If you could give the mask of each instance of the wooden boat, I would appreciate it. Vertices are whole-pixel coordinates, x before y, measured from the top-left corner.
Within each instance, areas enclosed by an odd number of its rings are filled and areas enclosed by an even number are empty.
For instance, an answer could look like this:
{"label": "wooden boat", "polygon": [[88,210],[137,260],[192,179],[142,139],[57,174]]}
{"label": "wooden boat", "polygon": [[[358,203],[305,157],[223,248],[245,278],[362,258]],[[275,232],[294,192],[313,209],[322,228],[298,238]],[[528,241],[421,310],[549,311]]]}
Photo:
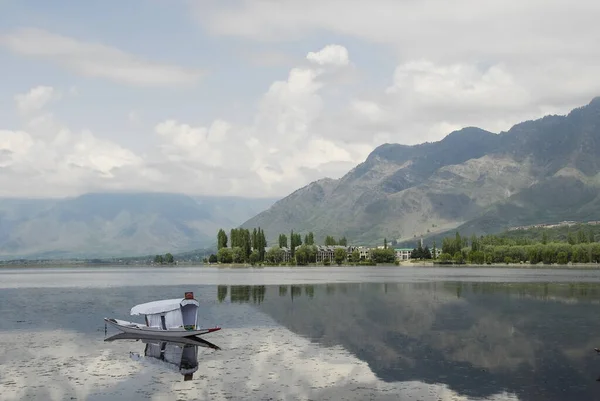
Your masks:
{"label": "wooden boat", "polygon": [[190,337],[207,334],[216,331],[220,330],[220,327],[206,328],[197,328],[197,314],[199,306],[198,302],[193,296],[193,292],[186,292],[183,299],[180,298],[161,300],[135,305],[130,312],[131,315],[144,315],[146,325],[112,318],[104,318],[105,322],[118,329],[126,333],[151,335],[166,338]]}

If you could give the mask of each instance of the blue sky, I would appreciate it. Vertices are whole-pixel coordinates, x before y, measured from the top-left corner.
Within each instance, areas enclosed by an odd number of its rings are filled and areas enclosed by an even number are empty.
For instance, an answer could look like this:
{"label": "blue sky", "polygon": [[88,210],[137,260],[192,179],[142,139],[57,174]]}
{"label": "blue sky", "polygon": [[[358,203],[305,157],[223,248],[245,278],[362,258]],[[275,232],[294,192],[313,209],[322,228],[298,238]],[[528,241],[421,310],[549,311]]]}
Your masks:
{"label": "blue sky", "polygon": [[485,7],[475,0],[458,0],[451,5],[441,0],[414,1],[268,0],[148,0],[109,2],[0,0],[0,71],[4,77],[0,94],[0,186],[3,196],[64,196],[95,190],[151,190],[169,188],[176,192],[229,194],[251,196],[282,196],[318,178],[340,177],[385,141],[409,144],[439,140],[454,129],[475,125],[498,133],[523,120],[554,113],[565,113],[600,94],[600,79],[597,75],[600,59],[594,40],[600,32],[592,18],[600,9],[593,1],[581,1],[576,8],[561,0],[523,2],[490,0]]}

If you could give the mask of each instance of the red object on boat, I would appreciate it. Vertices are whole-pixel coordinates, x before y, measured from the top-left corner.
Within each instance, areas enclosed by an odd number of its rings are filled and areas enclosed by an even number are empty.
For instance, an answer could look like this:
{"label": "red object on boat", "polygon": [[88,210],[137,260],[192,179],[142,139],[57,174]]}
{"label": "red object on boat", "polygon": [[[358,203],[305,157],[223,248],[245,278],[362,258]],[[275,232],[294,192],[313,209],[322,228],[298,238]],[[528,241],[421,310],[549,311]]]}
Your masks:
{"label": "red object on boat", "polygon": [[185,292],[184,298],[187,299],[194,299],[194,297],[193,292]]}

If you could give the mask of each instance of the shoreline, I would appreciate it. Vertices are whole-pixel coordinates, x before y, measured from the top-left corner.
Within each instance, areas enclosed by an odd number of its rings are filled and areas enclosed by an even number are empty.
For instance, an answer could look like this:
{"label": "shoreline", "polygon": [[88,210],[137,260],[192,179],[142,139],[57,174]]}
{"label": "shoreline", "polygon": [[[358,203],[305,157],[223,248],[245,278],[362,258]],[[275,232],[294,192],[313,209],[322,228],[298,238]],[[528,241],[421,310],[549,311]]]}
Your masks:
{"label": "shoreline", "polygon": [[533,265],[526,263],[498,263],[478,265],[474,264],[445,264],[422,261],[417,262],[403,261],[398,264],[389,263],[385,264],[369,265],[343,264],[339,266],[335,263],[328,266],[322,265],[311,264],[304,266],[276,265],[263,265],[237,264],[233,263],[229,264],[209,264],[186,262],[169,265],[142,264],[108,263],[63,263],[59,262],[53,263],[48,262],[42,263],[36,263],[32,261],[34,263],[24,263],[14,264],[0,263],[0,269],[41,268],[100,268],[104,267],[153,268],[163,268],[176,269],[180,267],[209,268],[250,269],[280,268],[285,267],[302,269],[303,268],[318,268],[325,267],[329,268],[378,267],[393,267],[401,269],[409,267],[420,268],[439,268],[462,269],[466,268],[489,269],[496,269],[500,268],[509,269],[569,269],[600,270],[600,264],[596,263],[571,263],[564,265],[559,265],[555,264],[549,265],[541,263]]}

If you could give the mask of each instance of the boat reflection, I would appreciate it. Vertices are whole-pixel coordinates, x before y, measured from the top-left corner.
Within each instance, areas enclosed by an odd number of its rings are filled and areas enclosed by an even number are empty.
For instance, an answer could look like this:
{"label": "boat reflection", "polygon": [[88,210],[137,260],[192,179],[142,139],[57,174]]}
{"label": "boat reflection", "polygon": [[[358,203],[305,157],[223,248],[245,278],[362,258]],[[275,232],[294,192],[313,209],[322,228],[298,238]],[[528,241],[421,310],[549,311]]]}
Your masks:
{"label": "boat reflection", "polygon": [[176,338],[162,338],[126,333],[119,333],[103,340],[106,342],[110,342],[118,340],[133,340],[140,341],[145,344],[143,355],[135,352],[130,352],[130,357],[135,360],[146,358],[151,361],[160,361],[161,365],[176,370],[183,375],[185,381],[192,380],[194,374],[198,369],[198,347],[209,348],[215,350],[221,350],[218,346],[205,340],[196,337]]}

